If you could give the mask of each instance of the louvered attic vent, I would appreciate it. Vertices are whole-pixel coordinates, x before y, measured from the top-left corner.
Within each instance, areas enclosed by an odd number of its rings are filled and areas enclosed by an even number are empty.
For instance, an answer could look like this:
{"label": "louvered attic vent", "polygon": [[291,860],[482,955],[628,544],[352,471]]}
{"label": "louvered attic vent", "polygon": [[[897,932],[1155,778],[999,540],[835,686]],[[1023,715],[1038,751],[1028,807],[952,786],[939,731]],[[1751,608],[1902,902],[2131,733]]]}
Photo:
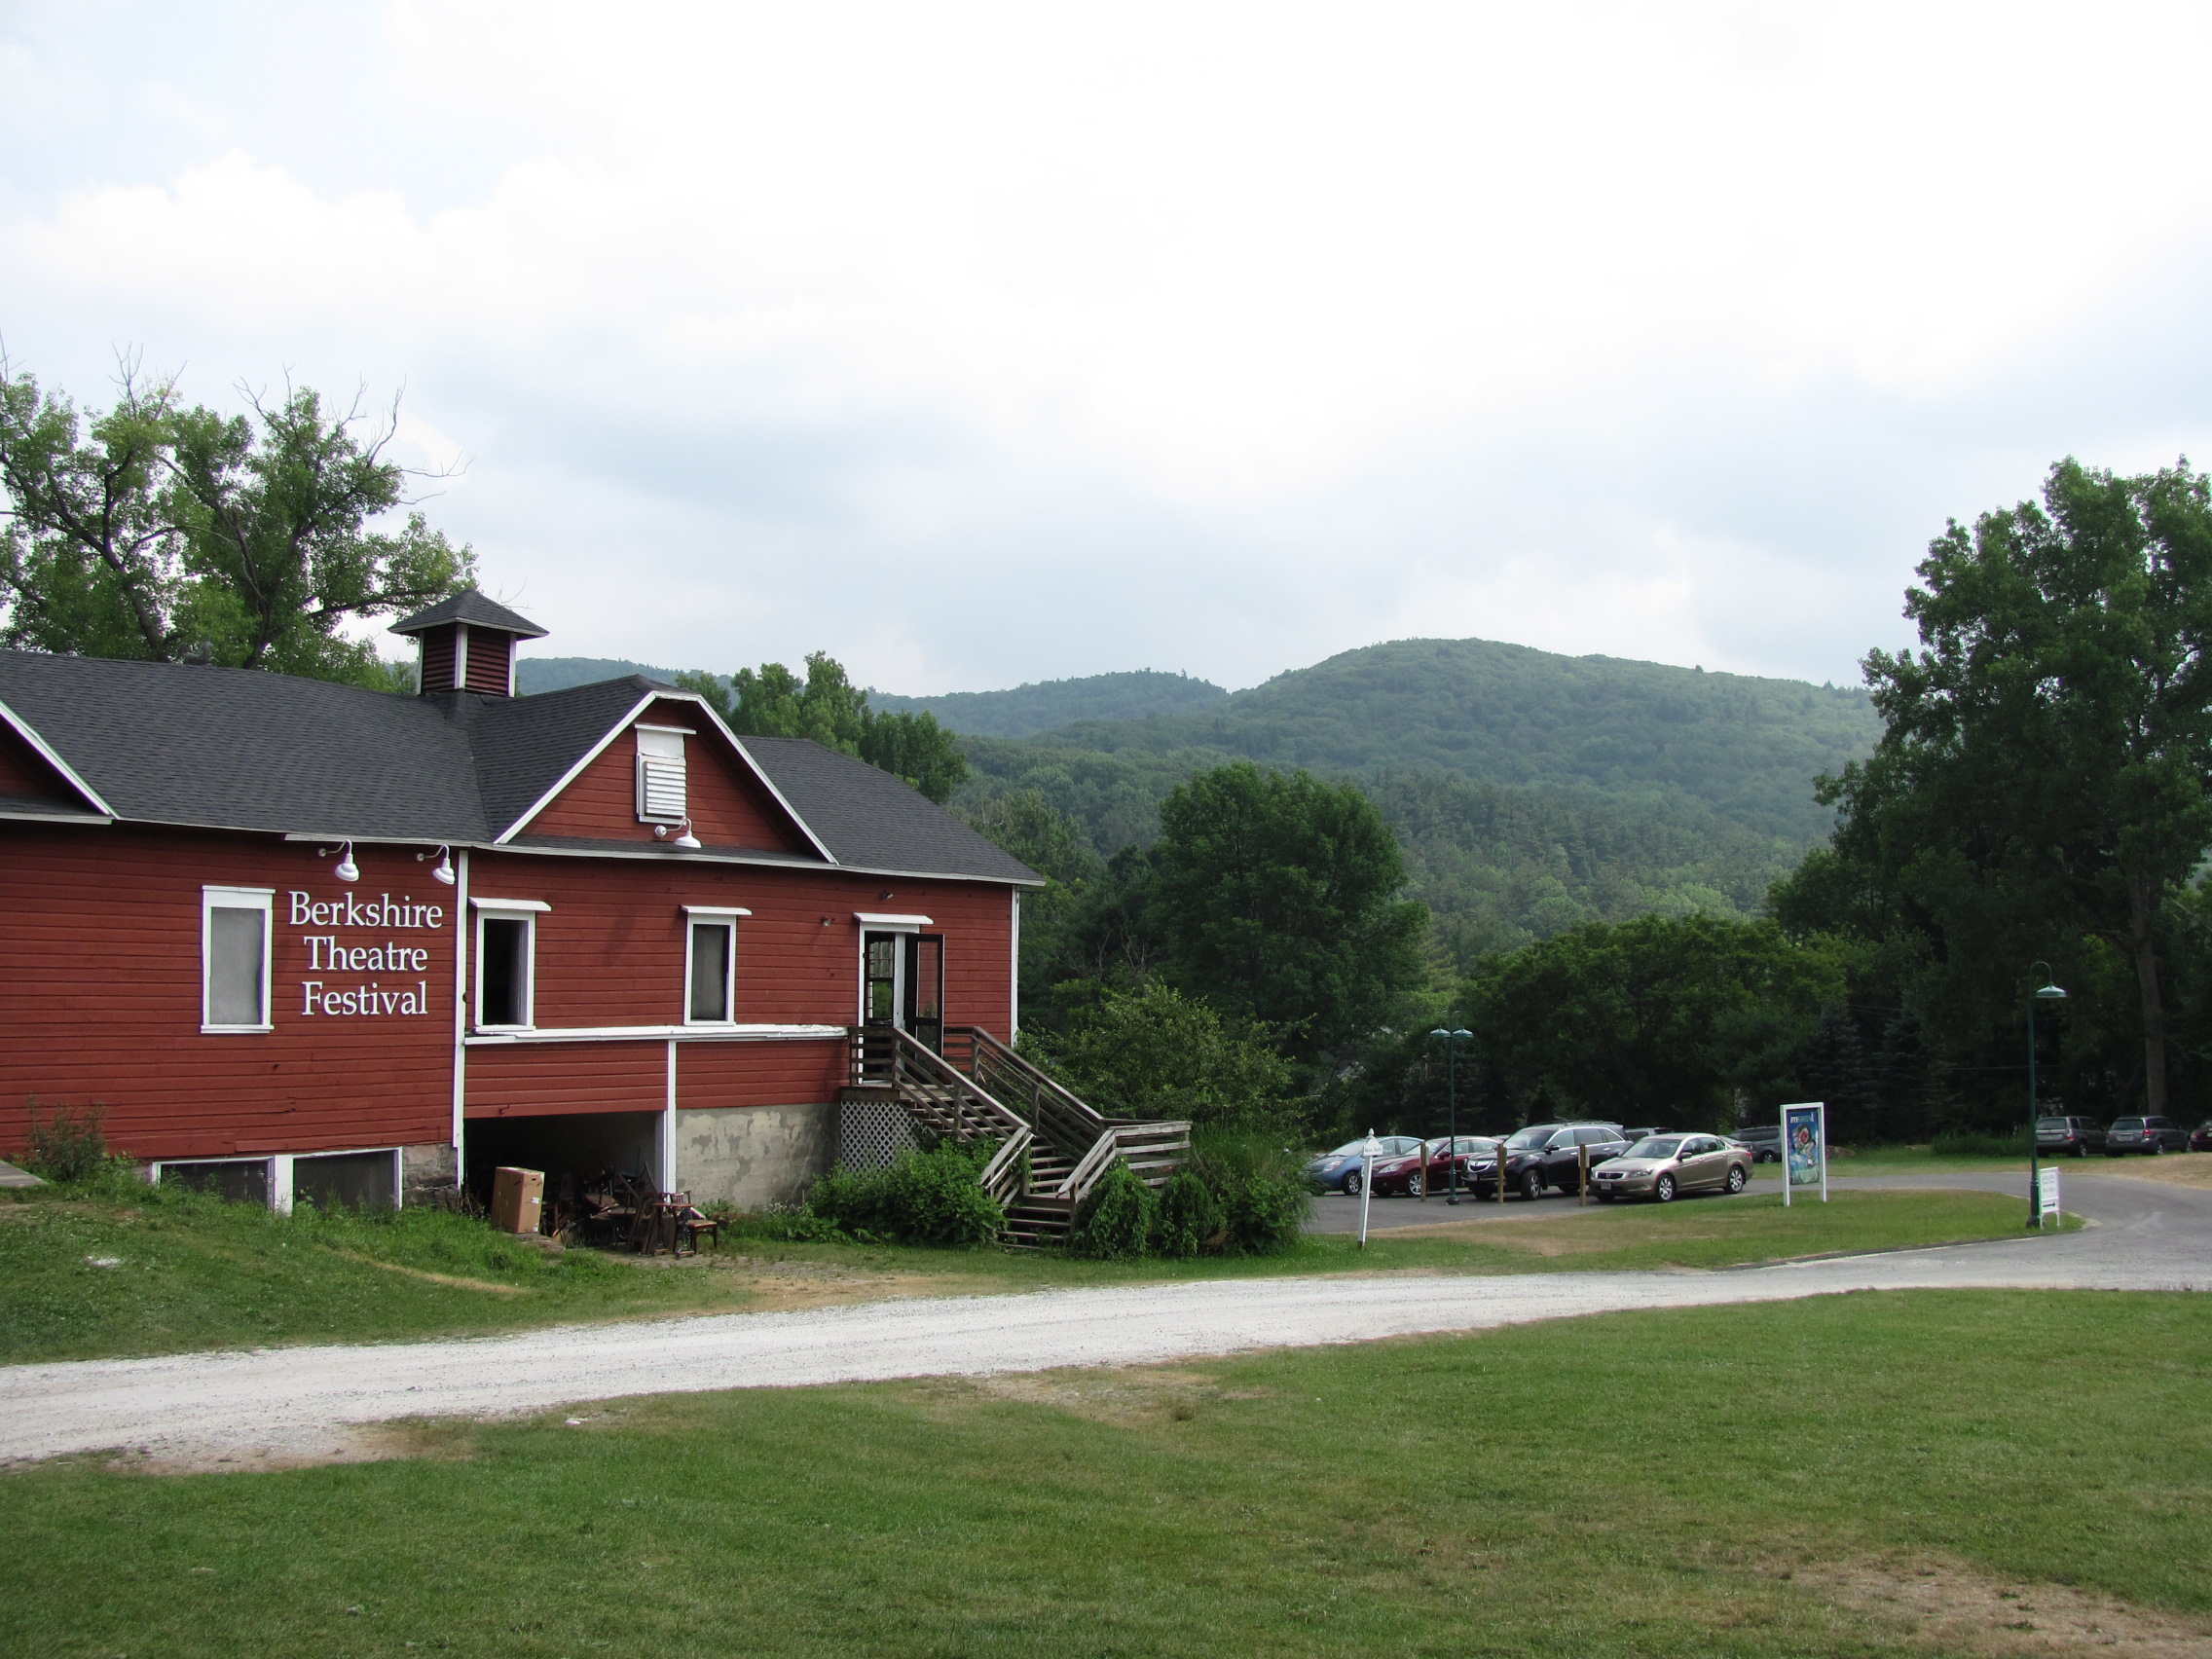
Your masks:
{"label": "louvered attic vent", "polygon": [[679,823],[687,817],[686,770],[683,742],[686,733],[679,728],[637,727],[637,796],[639,820],[648,823]]}

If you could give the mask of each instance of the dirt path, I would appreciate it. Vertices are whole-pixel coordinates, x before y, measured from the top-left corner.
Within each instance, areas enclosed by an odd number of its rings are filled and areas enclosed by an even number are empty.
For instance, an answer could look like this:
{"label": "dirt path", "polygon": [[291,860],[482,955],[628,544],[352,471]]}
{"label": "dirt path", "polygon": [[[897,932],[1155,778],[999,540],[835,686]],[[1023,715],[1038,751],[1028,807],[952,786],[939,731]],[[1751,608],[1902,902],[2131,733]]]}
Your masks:
{"label": "dirt path", "polygon": [[2179,1210],[2153,1205],[2078,1234],[1730,1272],[1251,1279],[890,1302],[789,1312],[725,1315],[546,1331],[472,1341],[270,1350],[0,1369],[0,1460],[127,1448],[167,1460],[319,1458],[356,1455],[363,1425],[420,1417],[507,1415],[627,1395],[1154,1362],[1247,1349],[1466,1330],[1614,1310],[1779,1300],[1862,1289],[2016,1287],[2212,1290],[2212,1202],[2178,1192]]}

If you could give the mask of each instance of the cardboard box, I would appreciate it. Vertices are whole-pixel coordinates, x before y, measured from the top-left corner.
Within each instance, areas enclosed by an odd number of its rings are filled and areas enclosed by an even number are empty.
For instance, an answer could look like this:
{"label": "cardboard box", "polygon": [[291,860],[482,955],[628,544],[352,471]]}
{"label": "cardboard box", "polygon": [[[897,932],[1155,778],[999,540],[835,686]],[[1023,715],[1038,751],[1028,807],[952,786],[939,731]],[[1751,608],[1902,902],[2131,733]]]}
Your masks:
{"label": "cardboard box", "polygon": [[542,1172],[513,1167],[499,1167],[496,1171],[491,1216],[496,1228],[511,1234],[537,1234],[540,1230],[544,1178]]}

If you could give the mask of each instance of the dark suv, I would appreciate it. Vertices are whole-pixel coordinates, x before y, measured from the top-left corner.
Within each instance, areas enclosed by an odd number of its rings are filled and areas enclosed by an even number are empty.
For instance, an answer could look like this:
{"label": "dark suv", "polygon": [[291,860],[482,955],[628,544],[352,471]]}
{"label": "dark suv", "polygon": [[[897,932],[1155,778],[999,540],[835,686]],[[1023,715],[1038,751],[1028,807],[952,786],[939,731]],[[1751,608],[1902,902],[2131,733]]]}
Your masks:
{"label": "dark suv", "polygon": [[2064,1153],[2080,1158],[2093,1151],[2101,1153],[2107,1151],[2108,1139],[2106,1130],[2093,1120],[2080,1117],[2042,1117],[2037,1120],[2035,1130],[2036,1149],[2040,1156],[2054,1156]]}
{"label": "dark suv", "polygon": [[2187,1151],[2189,1132],[2167,1116],[2120,1118],[2115,1120],[2107,1133],[2105,1150],[2109,1156],[2116,1157],[2130,1153],[2157,1155],[2169,1151]]}
{"label": "dark suv", "polygon": [[[1540,1198],[1548,1187],[1570,1193],[1578,1189],[1581,1168],[1580,1148],[1588,1146],[1590,1167],[1625,1152],[1630,1144],[1619,1125],[1607,1123],[1554,1124],[1531,1124],[1509,1137],[1502,1145],[1506,1189],[1529,1200]],[[1496,1156],[1477,1154],[1466,1171],[1467,1188],[1478,1198],[1495,1194],[1498,1176]]]}

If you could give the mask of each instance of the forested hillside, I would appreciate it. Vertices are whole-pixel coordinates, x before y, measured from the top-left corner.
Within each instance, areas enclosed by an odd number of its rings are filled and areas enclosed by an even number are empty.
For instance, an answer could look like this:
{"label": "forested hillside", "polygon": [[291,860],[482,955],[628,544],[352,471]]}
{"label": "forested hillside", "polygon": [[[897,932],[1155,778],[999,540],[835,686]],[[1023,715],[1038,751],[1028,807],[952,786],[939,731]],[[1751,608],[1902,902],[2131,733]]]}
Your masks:
{"label": "forested hillside", "polygon": [[1811,799],[1811,779],[1867,752],[1879,727],[1864,692],[1595,656],[1573,658],[1492,641],[1399,641],[1345,653],[1192,711],[1126,721],[1079,723],[1041,733],[1030,741],[1054,751],[1102,753],[1131,759],[1198,751],[1342,774],[1382,766],[1444,770],[1490,782],[1549,785],[1593,791],[1612,799],[1702,805],[1723,821],[1807,842],[1826,832],[1830,816]]}
{"label": "forested hillside", "polygon": [[1142,670],[1026,684],[1005,691],[951,693],[933,696],[904,696],[869,689],[870,705],[882,713],[932,713],[943,726],[965,735],[1015,738],[1077,722],[1124,720],[1211,707],[1230,695],[1222,687],[1187,675]]}
{"label": "forested hillside", "polygon": [[1866,753],[1879,726],[1862,692],[1604,658],[1571,658],[1492,642],[1410,641],[1355,650],[1192,711],[1129,720],[1080,722],[1020,739],[964,736],[973,775],[958,799],[973,808],[994,797],[1033,790],[1074,820],[1101,855],[1156,835],[1160,800],[1197,771],[1241,757],[1355,781],[1371,794],[1400,838],[1417,893],[1435,914],[1438,940],[1459,964],[1594,920],[1615,921],[1645,912],[1749,914],[1831,821],[1811,797],[1814,778]]}

